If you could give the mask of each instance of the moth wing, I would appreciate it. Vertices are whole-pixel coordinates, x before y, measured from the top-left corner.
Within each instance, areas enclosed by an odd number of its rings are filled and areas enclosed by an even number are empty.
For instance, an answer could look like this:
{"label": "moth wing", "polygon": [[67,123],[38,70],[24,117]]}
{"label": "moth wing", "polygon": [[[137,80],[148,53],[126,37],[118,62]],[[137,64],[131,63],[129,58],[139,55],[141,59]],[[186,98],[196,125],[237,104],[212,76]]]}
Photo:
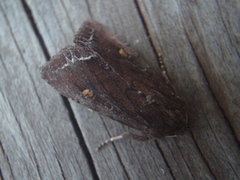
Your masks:
{"label": "moth wing", "polygon": [[42,78],[63,95],[76,101],[98,112],[133,128],[140,130],[145,129],[145,121],[137,114],[127,96],[125,93],[130,87],[114,70],[97,53],[90,48],[82,45],[77,45],[75,46],[68,46],[63,49],[57,54],[51,58],[50,62],[46,63],[41,69]]}
{"label": "moth wing", "polygon": [[[74,42],[77,44],[85,44],[90,47],[101,56],[104,60],[114,71],[121,78],[129,85],[125,92],[121,92],[126,94],[129,101],[132,101],[128,106],[134,107],[135,115],[137,114],[139,118],[131,122],[134,126],[138,126],[137,121],[144,125],[146,131],[150,129],[154,132],[146,132],[154,136],[162,136],[176,134],[185,131],[187,122],[185,104],[183,100],[177,96],[175,91],[169,81],[163,76],[154,72],[147,68],[135,51],[134,51],[124,43],[114,34],[105,29],[101,24],[93,21],[86,21],[74,38]],[[133,115],[131,119],[135,119]],[[123,102],[127,104],[124,100]]]}
{"label": "moth wing", "polygon": [[[140,59],[136,51],[132,50],[127,44],[113,33],[109,31],[101,24],[95,21],[85,21],[80,29],[76,34],[74,38],[74,43],[78,44],[82,44],[90,46],[94,51],[100,54],[102,54],[102,52],[107,52],[111,54],[120,54],[123,56],[131,59],[131,63],[141,69],[146,69],[146,64],[142,61]],[[116,63],[119,59],[115,59]]]}
{"label": "moth wing", "polygon": [[137,65],[138,58],[132,50],[116,38],[116,36],[108,31],[99,24],[95,22],[87,21],[76,35],[74,41],[77,45],[73,46],[68,46],[59,52],[57,55],[53,56],[50,62],[42,68],[42,77],[63,95],[76,101],[102,114],[138,130],[145,132],[154,138],[177,133],[186,120],[185,108],[183,100],[175,96],[175,91],[162,75],[158,76],[142,69],[142,64]]}

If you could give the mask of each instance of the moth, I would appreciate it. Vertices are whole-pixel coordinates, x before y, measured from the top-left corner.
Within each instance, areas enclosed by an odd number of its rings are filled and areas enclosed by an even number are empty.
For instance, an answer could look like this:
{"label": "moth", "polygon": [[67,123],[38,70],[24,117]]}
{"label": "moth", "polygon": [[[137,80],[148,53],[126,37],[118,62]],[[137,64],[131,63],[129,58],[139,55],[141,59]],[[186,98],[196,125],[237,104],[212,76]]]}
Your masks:
{"label": "moth", "polygon": [[108,31],[104,26],[97,22],[93,21],[86,21],[74,37],[74,45],[67,46],[51,58],[51,60],[41,67],[41,75],[43,79],[64,96],[72,99],[103,115],[107,116],[134,129],[138,130],[139,134],[128,132],[122,134],[111,138],[102,143],[99,148],[108,142],[123,138],[133,139],[139,141],[145,141],[153,139],[157,139],[166,136],[182,135],[187,130],[187,119],[185,101],[177,95],[174,89],[170,83],[162,74],[158,74],[148,68],[142,63],[138,61],[140,57],[128,46],[124,43],[114,34]]}

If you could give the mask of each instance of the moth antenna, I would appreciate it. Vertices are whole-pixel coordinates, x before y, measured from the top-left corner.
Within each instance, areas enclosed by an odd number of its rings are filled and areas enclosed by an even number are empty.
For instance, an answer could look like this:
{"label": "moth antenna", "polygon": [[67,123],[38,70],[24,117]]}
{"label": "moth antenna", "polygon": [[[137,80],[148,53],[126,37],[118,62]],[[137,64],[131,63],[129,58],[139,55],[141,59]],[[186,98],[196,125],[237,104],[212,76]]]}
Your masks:
{"label": "moth antenna", "polygon": [[111,142],[124,138],[124,135],[123,137],[124,134],[120,134],[122,135],[115,136],[110,138],[106,140],[102,143],[96,148],[97,151],[102,148],[102,147],[110,142]]}
{"label": "moth antenna", "polygon": [[158,60],[160,68],[162,72],[162,74],[165,78],[167,80],[166,83],[169,83],[169,79],[167,73],[166,74],[166,69],[163,61],[163,57],[160,52],[159,54],[158,52]]}

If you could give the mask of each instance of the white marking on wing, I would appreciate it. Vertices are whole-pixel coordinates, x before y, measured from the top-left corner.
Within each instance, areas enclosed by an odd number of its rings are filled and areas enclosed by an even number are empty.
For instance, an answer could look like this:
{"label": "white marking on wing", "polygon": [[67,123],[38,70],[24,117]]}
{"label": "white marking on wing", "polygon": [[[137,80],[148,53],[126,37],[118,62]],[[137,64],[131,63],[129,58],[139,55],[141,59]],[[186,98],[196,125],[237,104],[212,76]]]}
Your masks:
{"label": "white marking on wing", "polygon": [[73,64],[78,61],[82,61],[89,60],[94,57],[96,57],[96,54],[92,54],[88,56],[84,57],[85,56],[77,57],[70,49],[69,51],[71,55],[72,56],[67,56],[64,52],[63,54],[65,58],[67,63],[65,63],[62,67],[58,68],[57,69],[56,71],[60,70],[58,69],[63,69],[67,67],[71,64]]}

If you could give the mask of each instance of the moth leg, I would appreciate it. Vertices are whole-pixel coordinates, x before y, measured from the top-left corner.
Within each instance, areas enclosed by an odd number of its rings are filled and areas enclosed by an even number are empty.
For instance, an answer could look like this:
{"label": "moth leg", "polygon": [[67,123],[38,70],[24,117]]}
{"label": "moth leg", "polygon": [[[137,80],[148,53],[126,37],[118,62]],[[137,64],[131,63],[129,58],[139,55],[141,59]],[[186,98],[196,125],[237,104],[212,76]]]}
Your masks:
{"label": "moth leg", "polygon": [[116,136],[110,138],[106,140],[97,147],[96,150],[98,150],[102,148],[102,147],[110,142],[111,142],[121,139],[125,138],[129,139],[133,139],[137,141],[145,141],[149,140],[149,137],[138,135],[130,133],[123,133],[123,134]]}
{"label": "moth leg", "polygon": [[133,139],[137,141],[148,141],[150,138],[146,136],[140,135],[129,133],[124,133],[123,136],[124,138]]}
{"label": "moth leg", "polygon": [[98,150],[102,148],[102,147],[110,142],[111,142],[124,138],[124,134],[120,134],[122,135],[115,136],[110,138],[106,140],[97,147],[96,150]]}

